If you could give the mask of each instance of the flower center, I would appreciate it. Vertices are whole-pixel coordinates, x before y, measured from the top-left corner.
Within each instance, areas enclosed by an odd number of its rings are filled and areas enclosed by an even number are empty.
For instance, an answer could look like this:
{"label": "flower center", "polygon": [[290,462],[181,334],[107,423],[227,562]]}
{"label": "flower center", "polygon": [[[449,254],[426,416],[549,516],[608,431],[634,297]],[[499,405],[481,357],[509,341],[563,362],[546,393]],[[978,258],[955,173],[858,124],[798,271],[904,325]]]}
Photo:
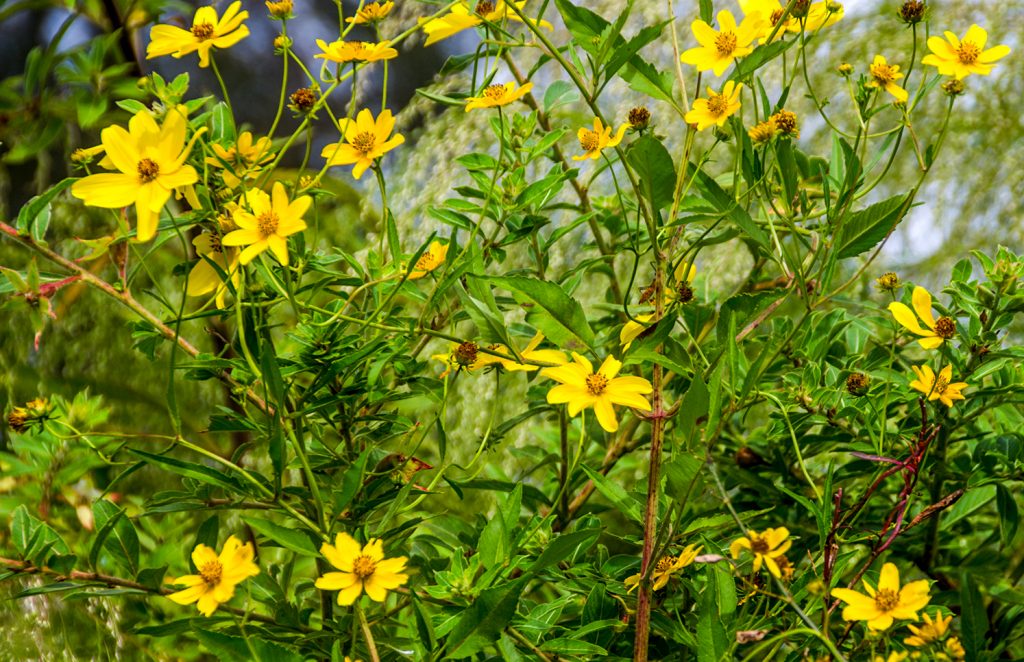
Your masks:
{"label": "flower center", "polygon": [[884,85],[894,81],[895,79],[895,71],[891,65],[883,64],[872,64],[870,67],[870,72],[871,74],[879,84]]}
{"label": "flower center", "polygon": [[944,316],[937,319],[934,331],[940,337],[944,339],[951,339],[955,334],[956,330],[955,323],[951,318]]}
{"label": "flower center", "polygon": [[750,538],[751,544],[751,550],[756,554],[765,555],[771,550],[767,540],[765,538],[758,536],[754,536]]}
{"label": "flower center", "polygon": [[597,396],[604,392],[609,382],[609,380],[604,376],[598,373],[594,373],[586,377],[586,385],[589,392],[593,395]]}
{"label": "flower center", "polygon": [[365,156],[369,154],[373,150],[376,145],[376,135],[371,132],[362,132],[355,136],[351,143],[356,150]]}
{"label": "flower center", "polygon": [[257,228],[262,238],[266,238],[277,233],[279,222],[279,217],[272,211],[267,211],[257,216]]}
{"label": "flower center", "polygon": [[669,571],[672,567],[674,563],[675,559],[671,556],[664,556],[657,562],[655,571],[659,573],[664,573]]}
{"label": "flower center", "polygon": [[477,360],[478,352],[478,345],[474,342],[468,341],[460,344],[454,351],[453,358],[458,365],[465,367],[471,366]]}
{"label": "flower center", "polygon": [[944,394],[946,392],[949,382],[947,378],[943,376],[939,376],[936,381],[933,387],[933,392],[940,395]]}
{"label": "flower center", "polygon": [[709,112],[716,117],[722,116],[728,110],[728,98],[723,94],[712,93],[707,100],[708,104],[707,107]]}
{"label": "flower center", "polygon": [[417,261],[414,267],[418,270],[427,270],[425,271],[433,270],[438,265],[435,256],[430,251],[426,251]]}
{"label": "flower center", "polygon": [[151,182],[157,178],[160,172],[158,164],[149,158],[144,158],[137,164],[137,169],[141,183],[147,183]]}
{"label": "flower center", "polygon": [[223,569],[222,565],[219,560],[212,560],[203,564],[199,569],[199,573],[205,583],[210,586],[215,586],[221,581]]}
{"label": "flower center", "polygon": [[600,143],[600,138],[598,133],[592,130],[588,130],[579,137],[579,141],[582,149],[587,152],[592,152],[598,150]]}
{"label": "flower center", "polygon": [[965,65],[970,65],[976,62],[981,53],[981,49],[977,45],[970,41],[962,41],[960,47],[957,52],[959,61]]}
{"label": "flower center", "polygon": [[493,12],[495,8],[494,4],[491,2],[486,0],[482,0],[475,5],[474,13],[480,16],[484,16]]}
{"label": "flower center", "polygon": [[499,101],[505,97],[505,87],[499,84],[495,84],[487,87],[484,91],[484,95],[485,97],[494,101]]}
{"label": "flower center", "polygon": [[896,608],[899,604],[899,595],[894,591],[890,589],[881,589],[877,591],[875,598],[876,607],[883,612],[889,612]]}
{"label": "flower center", "polygon": [[731,31],[724,31],[717,36],[715,42],[716,49],[721,57],[726,57],[730,55],[735,51],[737,44],[737,37],[735,33]]}
{"label": "flower center", "polygon": [[784,12],[782,8],[777,10],[773,11],[770,17],[770,22],[772,26],[776,25],[781,18]]}
{"label": "flower center", "polygon": [[202,22],[193,25],[191,29],[192,34],[200,41],[205,41],[211,38],[214,33],[214,26],[207,22]]}
{"label": "flower center", "polygon": [[682,280],[677,286],[676,293],[676,297],[680,304],[684,304],[692,301],[694,297],[694,293],[689,284]]}
{"label": "flower center", "polygon": [[376,562],[370,557],[365,555],[361,555],[354,560],[353,565],[353,574],[354,574],[361,579],[365,579],[371,576],[375,572]]}

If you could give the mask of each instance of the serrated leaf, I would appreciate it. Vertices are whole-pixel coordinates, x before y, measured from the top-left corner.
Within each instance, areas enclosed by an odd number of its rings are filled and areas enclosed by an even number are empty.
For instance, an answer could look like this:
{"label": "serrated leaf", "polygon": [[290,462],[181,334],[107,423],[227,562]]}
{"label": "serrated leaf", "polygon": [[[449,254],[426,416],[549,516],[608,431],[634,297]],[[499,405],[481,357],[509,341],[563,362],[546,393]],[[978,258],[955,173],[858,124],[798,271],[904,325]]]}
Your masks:
{"label": "serrated leaf", "polygon": [[770,253],[770,246],[767,236],[755,222],[747,211],[733,200],[732,196],[725,192],[712,177],[701,170],[697,172],[695,164],[690,163],[686,166],[688,170],[686,177],[691,178],[696,178],[697,187],[714,208],[734,222],[746,235],[765,251]]}
{"label": "serrated leaf", "polygon": [[448,656],[455,659],[466,658],[493,644],[499,635],[511,621],[515,615],[520,595],[525,585],[525,577],[508,584],[482,591],[472,605],[463,611],[447,638]]}
{"label": "serrated leaf", "polygon": [[528,313],[531,322],[541,330],[554,343],[564,347],[574,340],[587,347],[592,347],[594,342],[594,333],[590,326],[580,303],[569,295],[558,285],[552,282],[521,276],[509,277],[484,277],[490,282],[499,287],[509,290],[520,303],[532,304],[537,307]]}
{"label": "serrated leaf", "polygon": [[661,142],[652,136],[646,135],[633,143],[626,155],[628,161],[641,180],[640,185],[653,210],[657,211],[670,205],[673,201],[676,178],[676,170],[672,159],[668,151]]}
{"label": "serrated leaf", "polygon": [[859,255],[873,248],[895,228],[910,207],[911,199],[903,195],[890,198],[853,213],[842,224],[835,240],[837,258],[847,258]]}
{"label": "serrated leaf", "polygon": [[26,235],[31,235],[34,240],[43,241],[49,222],[49,206],[58,195],[75,182],[77,178],[65,178],[40,195],[34,197],[22,207],[18,214],[17,225],[19,233]]}
{"label": "serrated leaf", "polygon": [[593,482],[598,491],[610,501],[623,514],[638,523],[643,521],[639,503],[633,498],[618,484],[610,480],[603,475],[591,469],[585,465],[580,465],[583,470]]}
{"label": "serrated leaf", "polygon": [[140,548],[138,536],[132,523],[125,515],[125,510],[105,499],[100,499],[93,504],[93,511],[97,534],[89,553],[90,565],[96,568],[100,553],[105,550],[134,575],[138,569]]}

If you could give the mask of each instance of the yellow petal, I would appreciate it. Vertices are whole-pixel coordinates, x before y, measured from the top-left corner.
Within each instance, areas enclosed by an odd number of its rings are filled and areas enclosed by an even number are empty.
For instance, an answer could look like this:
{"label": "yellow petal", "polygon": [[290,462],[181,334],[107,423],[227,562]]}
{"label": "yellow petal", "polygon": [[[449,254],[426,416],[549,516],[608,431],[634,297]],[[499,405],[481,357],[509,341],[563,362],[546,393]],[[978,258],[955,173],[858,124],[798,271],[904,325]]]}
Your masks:
{"label": "yellow petal", "polygon": [[932,298],[929,292],[922,287],[918,286],[914,288],[912,296],[912,303],[917,314],[928,328],[934,330],[935,326],[935,318],[932,309]]}

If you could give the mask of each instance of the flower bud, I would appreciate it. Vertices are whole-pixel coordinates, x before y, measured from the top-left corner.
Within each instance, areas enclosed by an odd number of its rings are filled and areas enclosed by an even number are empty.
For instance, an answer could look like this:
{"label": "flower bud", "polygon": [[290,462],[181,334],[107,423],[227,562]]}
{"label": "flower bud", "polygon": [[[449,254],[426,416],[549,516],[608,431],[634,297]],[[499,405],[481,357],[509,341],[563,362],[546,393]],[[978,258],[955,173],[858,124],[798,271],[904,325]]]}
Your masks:
{"label": "flower bud", "polygon": [[899,276],[894,272],[887,272],[876,278],[876,286],[883,291],[893,291],[900,287],[901,283]]}
{"label": "flower bud", "polygon": [[642,131],[648,127],[650,122],[651,116],[650,112],[644,105],[630,109],[628,116],[628,121],[632,129],[638,131]]}
{"label": "flower bud", "polygon": [[900,19],[909,25],[913,25],[922,21],[924,18],[927,8],[924,1],[920,0],[907,0],[899,7],[898,14]]}
{"label": "flower bud", "polygon": [[850,395],[857,397],[863,396],[867,393],[870,383],[870,379],[868,375],[858,372],[854,372],[849,375],[846,381],[846,389]]}
{"label": "flower bud", "polygon": [[965,90],[965,86],[962,80],[952,79],[941,85],[942,89],[949,97],[955,97],[963,94]]}

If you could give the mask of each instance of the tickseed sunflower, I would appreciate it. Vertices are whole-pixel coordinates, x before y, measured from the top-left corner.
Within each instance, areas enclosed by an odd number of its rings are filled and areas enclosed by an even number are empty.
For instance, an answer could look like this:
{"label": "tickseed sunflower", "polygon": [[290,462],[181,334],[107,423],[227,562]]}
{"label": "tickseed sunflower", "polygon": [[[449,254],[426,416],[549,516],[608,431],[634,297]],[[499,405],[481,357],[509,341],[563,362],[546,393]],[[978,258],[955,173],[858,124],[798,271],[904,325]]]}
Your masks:
{"label": "tickseed sunflower", "polygon": [[[921,338],[918,342],[924,349],[934,349],[942,345],[944,341],[951,339],[956,333],[956,324],[952,318],[945,316],[936,319],[932,312],[932,298],[929,292],[922,287],[916,286],[912,294],[912,303],[917,316],[904,304],[900,302],[893,302],[889,304],[888,309],[899,324]],[[917,317],[923,321],[927,328],[923,328],[917,321]]]}
{"label": "tickseed sunflower", "polygon": [[528,82],[517,89],[514,81],[503,84],[492,84],[485,88],[479,97],[467,97],[466,112],[479,108],[491,108],[507,105],[521,98],[531,90],[533,86],[532,82]]}
{"label": "tickseed sunflower", "polygon": [[[651,575],[653,592],[659,590],[667,585],[672,576],[691,564],[702,549],[702,546],[692,544],[685,547],[678,556],[667,555],[659,558]],[[627,592],[632,592],[639,584],[642,577],[642,573],[637,573],[624,580],[625,586],[629,587]]]}
{"label": "tickseed sunflower", "polygon": [[245,131],[240,134],[234,144],[226,147],[214,142],[210,146],[215,156],[205,158],[206,163],[215,168],[223,169],[223,177],[225,185],[230,189],[236,188],[243,179],[251,181],[258,173],[261,166],[269,162],[274,156],[271,146],[271,140],[265,136],[255,140],[251,131]]}
{"label": "tickseed sunflower", "polygon": [[246,208],[240,208],[234,215],[234,222],[240,228],[225,235],[221,240],[222,246],[246,246],[239,256],[240,263],[244,265],[269,248],[283,265],[288,265],[289,259],[287,244],[287,236],[306,230],[306,224],[302,218],[312,203],[311,196],[302,196],[290,201],[283,184],[279,181],[274,183],[271,196],[259,189],[252,189],[245,193]]}
{"label": "tickseed sunflower", "polygon": [[368,168],[372,167],[376,159],[405,142],[404,136],[398,133],[391,135],[395,125],[395,121],[390,110],[382,110],[375,120],[370,110],[364,109],[357,114],[356,120],[345,118],[339,120],[339,129],[345,141],[326,145],[322,150],[321,156],[326,158],[329,166],[354,165],[352,174],[357,181]]}
{"label": "tickseed sunflower", "polygon": [[[545,338],[541,332],[537,332],[524,349],[518,353],[525,361],[565,365],[568,361],[564,353],[558,350],[550,349],[537,349]],[[522,363],[490,354],[481,353],[477,361],[477,367],[485,365],[499,365],[509,371],[523,371],[530,372],[538,370],[540,366],[529,363]],[[497,351],[507,355],[514,355],[505,345],[497,344],[487,348],[493,351]]]}
{"label": "tickseed sunflower", "polygon": [[934,35],[928,39],[927,44],[931,52],[922,59],[923,64],[937,67],[939,74],[952,76],[959,80],[971,74],[990,75],[996,61],[1008,55],[1011,51],[1010,46],[1000,45],[985,50],[988,35],[984,29],[974,23],[961,40],[956,34],[950,31],[944,31],[945,39]]}
{"label": "tickseed sunflower", "polygon": [[730,552],[733,559],[738,559],[743,549],[748,549],[754,555],[753,570],[756,573],[760,571],[762,564],[766,566],[771,574],[777,578],[782,578],[782,573],[777,559],[785,554],[791,546],[792,542],[789,538],[789,531],[784,527],[766,529],[762,534],[750,529],[747,535],[733,541],[730,546]]}
{"label": "tickseed sunflower", "polygon": [[615,135],[612,137],[612,126],[604,127],[599,117],[594,117],[593,129],[582,127],[578,130],[577,137],[584,154],[572,156],[573,160],[580,161],[588,159],[599,159],[603,149],[618,146],[630,124],[621,125]]}
{"label": "tickseed sunflower", "polygon": [[447,243],[442,243],[438,241],[432,241],[427,250],[422,253],[415,264],[409,272],[408,279],[413,280],[422,278],[439,267],[445,262],[449,246]]}
{"label": "tickseed sunflower", "polygon": [[364,4],[362,8],[358,9],[355,16],[346,18],[345,21],[351,24],[373,24],[381,21],[389,15],[393,8],[394,4],[391,0],[384,2],[375,1]]}
{"label": "tickseed sunflower", "polygon": [[948,365],[941,369],[937,377],[930,366],[926,365],[920,366],[911,366],[917,378],[909,383],[912,388],[926,395],[929,401],[938,400],[948,407],[952,407],[955,400],[961,400],[966,399],[962,392],[969,384],[962,382],[951,382],[952,376],[952,366]]}
{"label": "tickseed sunflower", "polygon": [[251,543],[243,543],[232,535],[227,539],[219,556],[212,548],[202,544],[197,545],[190,556],[199,574],[182,576],[168,582],[188,587],[168,595],[169,599],[181,605],[196,603],[199,612],[208,617],[212,615],[219,605],[228,602],[233,596],[237,585],[246,579],[260,574],[259,567],[253,562],[254,550]]}
{"label": "tickseed sunflower", "polygon": [[[427,35],[425,46],[429,46],[439,41],[470,28],[483,24],[485,21],[489,23],[500,23],[506,19],[522,23],[520,16],[514,11],[509,9],[509,4],[504,0],[464,0],[452,7],[448,14],[434,19],[420,19],[421,27]],[[530,18],[531,24],[551,31],[554,27],[546,20],[534,21]],[[514,3],[516,8],[522,11],[527,0],[522,0]]]}
{"label": "tickseed sunflower", "polygon": [[714,30],[708,23],[698,19],[692,23],[691,28],[700,46],[686,51],[680,56],[683,63],[697,66],[698,71],[712,70],[715,76],[721,76],[736,58],[750,54],[753,50],[752,42],[763,33],[763,24],[767,17],[759,11],[746,16],[738,26],[733,15],[729,10],[721,10],[717,16],[720,31]]}
{"label": "tickseed sunflower", "polygon": [[198,52],[201,67],[209,67],[210,50],[215,47],[222,49],[231,47],[249,35],[249,29],[242,22],[249,17],[248,11],[240,11],[242,2],[236,1],[231,3],[219,19],[213,6],[203,6],[196,11],[190,31],[169,25],[157,25],[152,27],[150,33],[151,40],[147,48],[147,59],[169,55],[179,58],[194,52]]}
{"label": "tickseed sunflower", "polygon": [[569,415],[574,418],[583,409],[593,407],[599,423],[606,432],[615,432],[618,428],[618,422],[613,405],[621,405],[645,411],[651,411],[651,405],[643,395],[653,392],[652,384],[644,378],[633,376],[616,376],[623,364],[612,356],[607,357],[596,372],[588,359],[573,351],[573,362],[560,366],[544,369],[540,374],[560,383],[548,391],[547,400],[548,404],[567,404]]}
{"label": "tickseed sunflower", "polygon": [[376,538],[370,539],[364,547],[346,533],[337,533],[334,545],[324,543],[320,549],[322,555],[336,568],[342,572],[328,572],[316,580],[315,586],[322,590],[339,590],[338,604],[344,606],[352,605],[364,590],[373,601],[384,602],[387,592],[405,584],[409,578],[404,572],[407,558],[403,556],[388,559],[384,558],[382,541]]}
{"label": "tickseed sunflower", "polygon": [[769,143],[778,133],[778,128],[774,121],[770,119],[760,122],[748,130],[748,136],[755,145],[761,145]]}
{"label": "tickseed sunflower", "polygon": [[877,589],[864,580],[866,595],[851,589],[839,588],[832,589],[832,596],[848,603],[842,614],[846,621],[866,621],[870,630],[887,630],[895,619],[917,619],[917,613],[927,605],[930,599],[928,580],[921,580],[910,582],[901,588],[898,569],[893,563],[884,563],[879,578]]}
{"label": "tickseed sunflower", "polygon": [[229,289],[226,282],[222,278],[221,272],[227,275],[233,287],[236,288],[240,285],[239,252],[237,248],[223,246],[221,234],[213,232],[203,232],[194,238],[192,242],[199,259],[188,275],[186,293],[189,297],[197,297],[215,293],[215,303],[218,309],[223,309]]}
{"label": "tickseed sunflower", "polygon": [[[831,26],[843,18],[844,8],[840,5],[836,8],[830,8],[828,2],[820,1],[810,5],[802,26],[801,20],[791,12],[783,24],[776,33],[774,39],[780,39],[787,33],[799,33],[802,28],[812,32],[825,27]],[[759,13],[768,20],[763,20],[761,30],[759,43],[763,44],[767,42],[769,37],[782,17],[786,3],[775,0],[740,0],[739,4],[745,16]]]}
{"label": "tickseed sunflower", "polygon": [[336,40],[329,44],[320,38],[315,41],[322,52],[313,57],[337,63],[358,62],[373,62],[392,59],[398,56],[398,51],[390,45],[390,41],[385,40],[378,43],[355,41]]}
{"label": "tickseed sunflower", "polygon": [[888,64],[886,58],[881,55],[876,55],[869,68],[872,79],[866,83],[867,87],[883,89],[894,97],[900,102],[905,103],[908,98],[908,92],[895,82],[905,76],[899,72],[900,66]]}
{"label": "tickseed sunflower", "polygon": [[906,645],[917,647],[925,647],[932,643],[943,639],[946,635],[948,627],[952,619],[952,615],[943,618],[940,612],[936,612],[933,618],[927,612],[923,612],[921,616],[924,623],[917,626],[910,624],[907,627],[914,635],[903,639]]}
{"label": "tickseed sunflower", "polygon": [[733,81],[726,81],[721,93],[717,93],[709,87],[707,99],[699,98],[694,101],[692,109],[685,114],[684,119],[688,124],[696,124],[698,132],[715,125],[720,127],[741,107],[740,96],[743,84],[737,84]]}
{"label": "tickseed sunflower", "polygon": [[86,205],[107,208],[120,208],[135,204],[137,214],[137,240],[146,242],[155,236],[160,212],[176,188],[188,186],[198,181],[197,171],[185,162],[196,139],[206,128],[198,130],[187,144],[185,140],[187,127],[185,107],[179,106],[168,110],[162,125],[158,125],[148,111],[141,111],[130,118],[128,130],[116,125],[102,129],[101,138],[106,155],[101,165],[108,163],[121,172],[93,174],[77,181],[71,187],[72,195],[83,200]]}

